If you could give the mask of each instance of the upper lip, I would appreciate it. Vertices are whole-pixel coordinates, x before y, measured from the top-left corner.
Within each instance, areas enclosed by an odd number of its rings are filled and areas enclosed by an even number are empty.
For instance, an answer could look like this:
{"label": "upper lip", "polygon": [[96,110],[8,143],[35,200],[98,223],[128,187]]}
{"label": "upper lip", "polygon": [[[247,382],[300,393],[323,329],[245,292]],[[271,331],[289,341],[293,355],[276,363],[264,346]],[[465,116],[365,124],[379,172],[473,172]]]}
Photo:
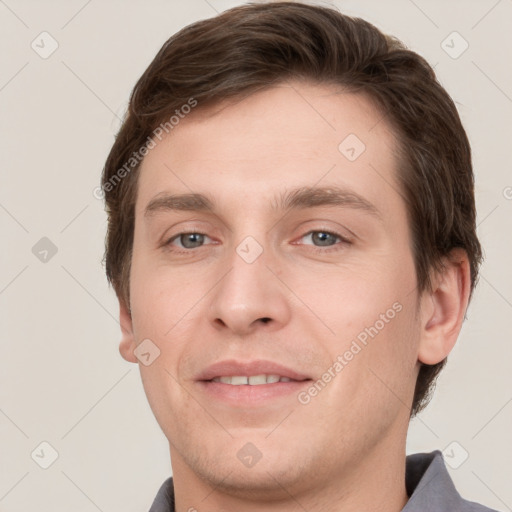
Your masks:
{"label": "upper lip", "polygon": [[247,377],[265,374],[268,375],[277,375],[299,381],[310,379],[310,377],[280,364],[266,360],[241,361],[231,360],[224,360],[213,364],[205,369],[197,375],[196,380],[201,381],[207,381],[216,377],[229,376],[247,376]]}

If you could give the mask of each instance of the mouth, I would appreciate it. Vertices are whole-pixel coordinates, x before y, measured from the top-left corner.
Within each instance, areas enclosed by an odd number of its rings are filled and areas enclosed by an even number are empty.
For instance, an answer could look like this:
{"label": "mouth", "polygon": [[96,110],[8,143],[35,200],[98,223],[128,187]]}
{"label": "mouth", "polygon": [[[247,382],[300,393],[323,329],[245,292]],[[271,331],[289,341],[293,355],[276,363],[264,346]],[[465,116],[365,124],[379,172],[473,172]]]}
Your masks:
{"label": "mouth", "polygon": [[245,385],[255,386],[269,384],[273,384],[279,382],[300,382],[296,380],[288,377],[272,374],[259,374],[261,375],[243,376],[218,376],[206,382],[219,382],[225,384],[236,386]]}
{"label": "mouth", "polygon": [[227,404],[232,407],[241,407],[246,408],[259,407],[268,403],[293,397],[312,381],[311,377],[292,369],[274,362],[258,360],[247,362],[225,361],[214,364],[198,375],[196,380],[203,392],[207,395],[210,402]]}

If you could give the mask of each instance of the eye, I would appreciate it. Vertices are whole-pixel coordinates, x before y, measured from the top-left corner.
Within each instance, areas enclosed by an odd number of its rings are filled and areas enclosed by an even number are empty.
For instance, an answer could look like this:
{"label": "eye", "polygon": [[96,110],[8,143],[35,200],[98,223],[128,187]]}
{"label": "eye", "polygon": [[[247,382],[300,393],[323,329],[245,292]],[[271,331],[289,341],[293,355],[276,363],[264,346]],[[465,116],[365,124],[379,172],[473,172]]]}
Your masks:
{"label": "eye", "polygon": [[312,231],[306,235],[302,238],[310,237],[312,242],[321,246],[329,246],[334,244],[336,238],[340,237],[335,234],[324,231]]}
{"label": "eye", "polygon": [[[312,245],[320,249],[324,247],[328,248],[333,246],[346,244],[350,244],[350,241],[344,237],[336,233],[324,230],[315,230],[309,232],[301,237],[301,240],[308,240],[312,243],[304,243],[304,245]],[[334,250],[338,249],[337,246]]]}
{"label": "eye", "polygon": [[185,249],[194,249],[200,247],[204,244],[205,240],[210,238],[208,236],[201,233],[193,232],[188,233],[180,233],[174,236],[164,244],[167,246],[177,245],[178,248]]}

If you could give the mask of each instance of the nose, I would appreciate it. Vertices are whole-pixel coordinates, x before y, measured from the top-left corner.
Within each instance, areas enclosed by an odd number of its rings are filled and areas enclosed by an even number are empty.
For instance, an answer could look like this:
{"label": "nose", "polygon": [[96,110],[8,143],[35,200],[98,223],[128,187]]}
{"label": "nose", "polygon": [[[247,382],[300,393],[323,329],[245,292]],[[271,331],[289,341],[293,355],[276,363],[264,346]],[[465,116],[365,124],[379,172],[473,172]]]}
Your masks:
{"label": "nose", "polygon": [[209,309],[210,319],[216,329],[228,330],[237,335],[246,335],[262,328],[269,332],[282,328],[290,319],[290,306],[287,295],[287,289],[276,275],[278,272],[277,261],[271,261],[264,250],[254,261],[244,257],[243,252],[234,251],[226,258],[223,276],[210,294],[210,305]]}

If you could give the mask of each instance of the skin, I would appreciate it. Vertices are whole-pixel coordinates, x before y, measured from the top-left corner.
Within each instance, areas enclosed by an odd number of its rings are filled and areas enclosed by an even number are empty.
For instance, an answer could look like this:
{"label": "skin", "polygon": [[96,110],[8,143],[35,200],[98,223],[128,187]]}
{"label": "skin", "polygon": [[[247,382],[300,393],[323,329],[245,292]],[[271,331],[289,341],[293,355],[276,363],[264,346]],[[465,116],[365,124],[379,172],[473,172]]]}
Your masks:
{"label": "skin", "polygon": [[[130,285],[131,311],[120,301],[120,316],[123,333],[119,351],[126,360],[139,364],[144,388],[155,417],[169,441],[176,497],[176,511],[225,511],[400,511],[408,499],[404,484],[406,434],[419,362],[433,364],[447,357],[457,338],[467,306],[470,282],[468,261],[464,251],[454,250],[443,273],[433,276],[433,291],[418,293],[405,206],[396,177],[395,137],[377,109],[366,98],[307,83],[292,82],[255,93],[237,102],[227,102],[191,113],[145,157],[140,171]],[[397,302],[403,307],[325,387],[304,406],[294,393],[254,408],[232,407],[206,396],[194,377],[211,363],[227,359],[269,359],[319,380],[359,335]],[[272,198],[295,186],[341,186],[362,196],[379,210],[379,217],[349,206],[320,206],[294,211],[275,210]],[[216,202],[213,211],[159,211],[145,217],[145,208],[154,197],[165,192],[175,194],[197,192],[209,195]],[[351,132],[364,142],[366,149],[355,161],[349,161],[337,147]],[[148,337],[161,351],[149,367],[139,363],[133,351]],[[250,265],[235,250],[250,235],[264,248],[262,254]],[[253,468],[243,465],[236,454],[249,441],[262,455]],[[195,248],[184,248],[179,233],[207,234]],[[318,234],[328,232],[350,239],[350,244],[329,236],[332,245],[318,245]]]}

